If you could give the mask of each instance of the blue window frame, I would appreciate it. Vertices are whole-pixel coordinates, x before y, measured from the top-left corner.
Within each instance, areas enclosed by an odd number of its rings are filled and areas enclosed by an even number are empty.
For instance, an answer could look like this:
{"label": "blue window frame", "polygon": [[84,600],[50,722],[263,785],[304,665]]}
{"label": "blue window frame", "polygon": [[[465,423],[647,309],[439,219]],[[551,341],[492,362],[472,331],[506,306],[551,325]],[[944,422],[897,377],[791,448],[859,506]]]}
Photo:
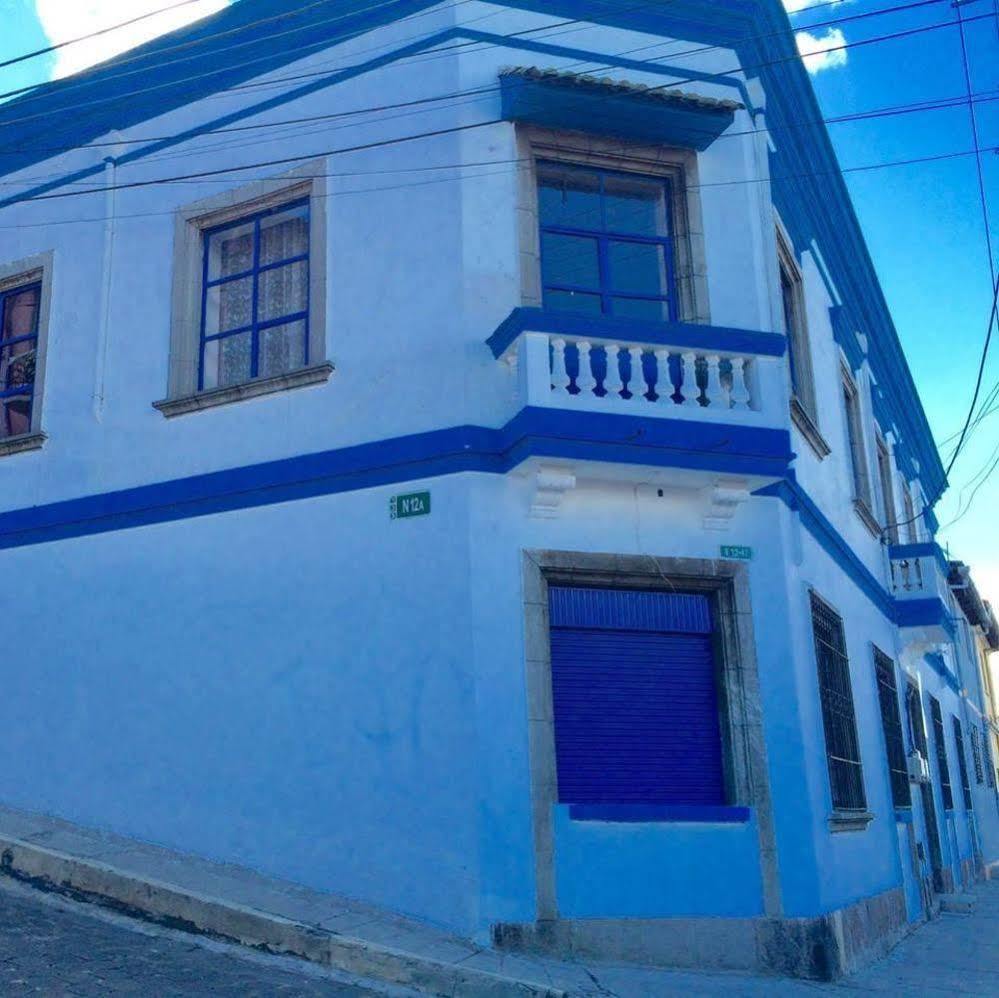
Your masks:
{"label": "blue window frame", "polygon": [[547,309],[609,315],[653,321],[672,321],[678,319],[672,217],[673,189],[667,178],[543,161],[538,163],[538,188],[543,302]]}
{"label": "blue window frame", "polygon": [[0,439],[31,433],[32,425],[38,345],[41,283],[29,283],[0,292]]}
{"label": "blue window frame", "polygon": [[258,212],[204,231],[203,285],[198,389],[202,390],[227,387],[262,377],[272,377],[306,366],[309,362],[309,245],[310,217],[308,200],[300,200]]}

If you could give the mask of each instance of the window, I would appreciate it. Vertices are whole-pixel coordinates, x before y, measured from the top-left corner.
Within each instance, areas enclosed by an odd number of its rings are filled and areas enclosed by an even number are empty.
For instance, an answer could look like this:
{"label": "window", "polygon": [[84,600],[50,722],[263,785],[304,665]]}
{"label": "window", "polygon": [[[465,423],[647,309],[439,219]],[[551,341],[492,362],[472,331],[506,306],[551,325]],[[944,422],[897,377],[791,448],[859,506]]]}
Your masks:
{"label": "window", "polygon": [[256,378],[281,375],[306,366],[309,361],[308,325],[309,303],[309,204],[305,201],[274,208],[204,231],[204,270],[199,390],[242,384]]}
{"label": "window", "polygon": [[871,503],[871,486],[865,450],[859,394],[858,388],[849,373],[843,369],[842,386],[855,499],[857,505],[869,518]]}
{"label": "window", "polygon": [[911,807],[911,798],[895,674],[894,662],[879,649],[874,647],[874,660],[882,725],[885,740],[887,761],[891,785],[893,805],[897,807]]}
{"label": "window", "polygon": [[326,223],[325,160],[302,165],[287,176],[258,182],[219,194],[181,209],[175,219],[175,249],[168,396],[153,404],[167,418],[253,397],[328,381],[333,368],[326,360]]}
{"label": "window", "polygon": [[954,804],[952,790],[950,781],[944,730],[940,705],[937,699],[930,696],[931,719],[933,728],[938,770],[941,788],[941,793],[945,810],[953,810]]}
{"label": "window", "polygon": [[596,315],[609,315],[660,322],[678,319],[674,258],[673,179],[543,161],[538,163],[538,205],[540,225],[542,296],[545,308]]}
{"label": "window", "polygon": [[817,416],[803,288],[803,280],[792,249],[779,229],[777,236],[779,272],[785,329],[788,343],[788,357],[793,397],[792,406],[797,405],[812,424],[817,424]]}
{"label": "window", "polygon": [[864,811],[866,803],[849,668],[842,622],[839,616],[816,595],[811,593],[811,608],[820,696],[833,807],[843,811]]}
{"label": "window", "polygon": [[962,727],[958,718],[955,715],[952,719],[962,787],[964,806],[966,811],[971,811],[973,806],[969,776],[967,767]]}
{"label": "window", "polygon": [[995,789],[996,785],[995,772],[991,744],[991,733],[988,725],[983,725],[983,740],[982,744],[983,752],[983,759],[987,783],[989,787]]}
{"label": "window", "polygon": [[42,284],[38,281],[13,286],[0,292],[0,440],[29,434],[32,430],[38,350],[41,296]]}
{"label": "window", "polygon": [[551,585],[549,589],[551,670],[558,799],[565,804],[718,806],[727,804],[711,602],[705,595]]}
{"label": "window", "polygon": [[979,731],[977,725],[971,724],[970,729],[973,763],[975,773],[976,783],[981,785],[984,779],[982,757]]}
{"label": "window", "polygon": [[882,523],[888,534],[890,542],[894,544],[899,544],[899,527],[894,498],[893,477],[890,455],[887,445],[879,435],[877,439],[877,460],[882,500]]}
{"label": "window", "polygon": [[902,487],[903,505],[907,539],[910,543],[914,543],[918,541],[918,533],[916,515],[911,490],[909,485],[906,481]]}

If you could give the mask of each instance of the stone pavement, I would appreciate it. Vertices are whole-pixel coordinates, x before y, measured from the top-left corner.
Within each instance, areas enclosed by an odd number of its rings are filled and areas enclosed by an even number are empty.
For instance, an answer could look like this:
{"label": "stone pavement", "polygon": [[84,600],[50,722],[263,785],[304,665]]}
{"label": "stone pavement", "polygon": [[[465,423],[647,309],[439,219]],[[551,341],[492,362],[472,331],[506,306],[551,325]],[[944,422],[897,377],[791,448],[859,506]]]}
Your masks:
{"label": "stone pavement", "polygon": [[[351,979],[297,960],[270,956],[126,918],[90,904],[76,902],[0,880],[0,995],[76,996],[80,998],[131,995],[171,998],[206,996],[250,998],[368,998],[376,995],[413,996],[411,991]],[[999,995],[999,880],[980,885],[974,912],[969,915],[946,914],[909,936],[886,960],[835,985],[728,974],[653,971],[632,967],[589,964],[593,993],[609,998],[659,998],[663,996],[762,998],[817,998],[867,993],[896,996]]]}

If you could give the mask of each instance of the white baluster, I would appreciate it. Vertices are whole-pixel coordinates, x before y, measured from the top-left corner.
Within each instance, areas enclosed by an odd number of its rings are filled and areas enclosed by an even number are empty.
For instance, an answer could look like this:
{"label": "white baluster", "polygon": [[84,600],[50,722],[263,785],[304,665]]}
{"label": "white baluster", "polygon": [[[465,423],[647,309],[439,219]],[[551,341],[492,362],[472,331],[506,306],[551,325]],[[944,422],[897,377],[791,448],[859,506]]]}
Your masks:
{"label": "white baluster", "polygon": [[631,361],[631,377],[628,386],[632,396],[631,402],[640,403],[647,401],[644,397],[647,388],[643,365],[643,350],[637,346],[631,346],[629,350]]}
{"label": "white baluster", "polygon": [[706,359],[707,371],[705,394],[708,406],[716,408],[727,409],[729,404],[728,393],[722,384],[720,376],[720,359],[718,355],[708,355]]}
{"label": "white baluster", "polygon": [[674,389],[670,376],[669,353],[664,347],[654,351],[657,377],[656,390],[658,396],[657,405],[664,406],[674,404],[672,396]]}
{"label": "white baluster", "polygon": [[604,387],[607,398],[619,398],[624,386],[621,375],[620,362],[620,347],[615,344],[607,344],[605,348],[607,372],[604,380]]}
{"label": "white baluster", "polygon": [[591,344],[586,340],[577,342],[579,366],[579,372],[575,380],[582,396],[592,395],[597,383],[593,375],[591,352]]}
{"label": "white baluster", "polygon": [[740,410],[746,410],[750,408],[751,398],[746,379],[746,368],[749,362],[747,358],[739,357],[733,357],[731,361],[732,367],[732,385],[730,395],[733,409]]}
{"label": "white baluster", "polygon": [[553,393],[559,395],[567,394],[571,381],[567,372],[565,361],[566,340],[556,337],[552,342],[552,372],[551,381]]}
{"label": "white baluster", "polygon": [[699,405],[700,390],[696,380],[696,356],[693,352],[683,353],[681,359],[682,383],[681,392],[683,396],[683,405],[690,407]]}

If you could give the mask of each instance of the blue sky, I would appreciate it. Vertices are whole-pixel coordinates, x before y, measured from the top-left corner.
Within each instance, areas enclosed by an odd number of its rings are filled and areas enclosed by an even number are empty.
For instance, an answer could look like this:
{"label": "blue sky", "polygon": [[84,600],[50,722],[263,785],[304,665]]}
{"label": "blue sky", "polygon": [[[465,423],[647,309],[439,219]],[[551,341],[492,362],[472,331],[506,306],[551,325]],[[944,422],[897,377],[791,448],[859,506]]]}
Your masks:
{"label": "blue sky", "polygon": [[[875,171],[847,173],[847,181],[937,440],[942,440],[961,427],[969,402],[991,301],[989,270],[975,158],[968,156]],[[857,46],[865,40],[957,20],[957,12],[947,0],[912,9],[910,0],[784,0],[799,30],[803,52],[821,51],[822,44],[849,42],[850,50],[817,55],[810,64],[823,113],[832,117],[914,102],[964,97],[967,93],[957,26]],[[850,167],[971,151],[973,144],[967,105],[829,125],[843,167]],[[70,38],[167,6],[167,0],[0,0],[1,59]],[[226,0],[201,0],[110,36],[1,71],[0,89],[8,90],[67,73],[225,5]],[[968,0],[963,4],[973,91],[982,97],[976,102],[982,147],[999,148],[999,98],[999,67],[999,15],[999,0]],[[978,491],[969,512],[940,535],[953,554],[971,563],[984,593],[999,604],[999,536],[995,512],[999,507],[999,469]],[[954,467],[951,488],[937,509],[943,525],[955,517],[974,486],[976,475],[999,455],[999,412],[982,423]],[[996,258],[999,266],[999,153],[990,150],[982,155]],[[999,378],[999,337],[983,381],[986,392]],[[858,20],[843,19],[887,9],[891,12]]]}

